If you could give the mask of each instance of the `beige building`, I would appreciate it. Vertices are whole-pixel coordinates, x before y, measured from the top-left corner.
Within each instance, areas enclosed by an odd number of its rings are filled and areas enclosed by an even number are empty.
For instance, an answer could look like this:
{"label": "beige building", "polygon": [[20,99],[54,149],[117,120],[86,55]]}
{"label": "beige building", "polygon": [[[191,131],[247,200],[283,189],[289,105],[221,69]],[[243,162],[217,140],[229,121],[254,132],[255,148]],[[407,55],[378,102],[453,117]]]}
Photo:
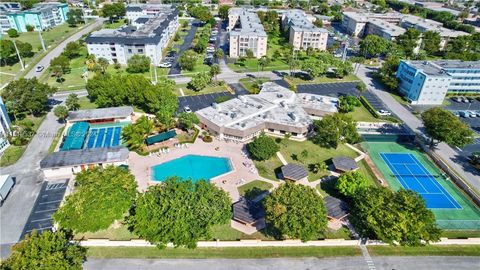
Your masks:
{"label": "beige building", "polygon": [[310,94],[298,94],[288,89],[271,82],[267,82],[262,85],[262,89],[259,94],[253,95],[243,95],[231,100],[205,108],[196,112],[202,127],[221,139],[227,139],[242,142],[248,141],[264,132],[269,135],[282,137],[289,133],[292,140],[305,140],[313,122],[313,118],[335,113],[337,110],[338,99],[330,97]]}
{"label": "beige building", "polygon": [[311,20],[315,20],[316,18],[312,16],[307,16],[307,14],[301,10],[287,10],[282,16],[282,26],[284,29],[288,29],[289,35],[289,43],[296,49],[303,49],[312,48],[322,50],[326,50],[327,46],[328,35],[328,31],[322,28],[317,27],[313,24]]}
{"label": "beige building", "polygon": [[229,32],[229,55],[234,58],[247,55],[247,50],[252,50],[254,57],[259,58],[267,54],[267,35],[256,13],[252,10],[244,8],[231,8],[229,11],[229,23],[227,29]]}

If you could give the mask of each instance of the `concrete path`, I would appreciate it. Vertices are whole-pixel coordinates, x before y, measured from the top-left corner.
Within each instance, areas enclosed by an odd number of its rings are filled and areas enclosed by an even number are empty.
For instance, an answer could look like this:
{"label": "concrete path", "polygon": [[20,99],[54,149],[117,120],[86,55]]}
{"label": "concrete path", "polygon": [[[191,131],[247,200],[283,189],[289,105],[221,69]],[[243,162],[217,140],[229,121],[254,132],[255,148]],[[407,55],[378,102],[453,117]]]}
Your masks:
{"label": "concrete path", "polygon": [[[152,270],[156,269],[169,270],[241,270],[290,270],[294,269],[311,270],[371,270],[361,257],[336,257],[331,258],[288,258],[266,259],[96,259],[88,258],[84,265],[84,270],[120,270],[135,269]],[[376,269],[389,270],[429,270],[433,269],[440,270],[465,270],[478,269],[480,257],[419,257],[373,257],[372,259],[377,266]]]}
{"label": "concrete path", "polygon": [[[399,103],[387,92],[385,90],[381,84],[373,79],[372,74],[376,69],[366,67],[362,65],[359,69],[357,76],[366,84],[370,91],[376,95],[386,104],[388,108],[402,120],[412,131],[424,134],[424,128],[421,120],[414,115],[407,109]],[[439,156],[464,179],[478,192],[480,192],[480,177],[476,171],[453,149],[445,143],[439,143],[434,152]]]}
{"label": "concrete path", "polygon": [[282,152],[276,152],[276,154],[279,159],[282,163],[283,165],[287,165],[288,163],[285,159],[281,153]]}

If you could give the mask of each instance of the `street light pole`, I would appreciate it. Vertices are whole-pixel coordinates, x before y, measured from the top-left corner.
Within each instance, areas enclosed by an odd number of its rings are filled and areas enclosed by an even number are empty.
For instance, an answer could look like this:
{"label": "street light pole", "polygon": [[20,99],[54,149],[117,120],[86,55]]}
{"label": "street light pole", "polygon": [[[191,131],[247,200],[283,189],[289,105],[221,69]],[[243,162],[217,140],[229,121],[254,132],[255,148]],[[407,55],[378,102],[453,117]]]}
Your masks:
{"label": "street light pole", "polygon": [[22,60],[16,44],[15,40],[11,40],[13,41],[14,48],[15,46],[16,53],[19,59],[19,61],[21,65],[22,68],[20,69],[23,71],[25,69],[24,64]]}
{"label": "street light pole", "polygon": [[41,31],[40,30],[38,31],[40,40],[42,47],[42,48],[45,53],[46,49],[45,44],[43,38],[41,34]]}

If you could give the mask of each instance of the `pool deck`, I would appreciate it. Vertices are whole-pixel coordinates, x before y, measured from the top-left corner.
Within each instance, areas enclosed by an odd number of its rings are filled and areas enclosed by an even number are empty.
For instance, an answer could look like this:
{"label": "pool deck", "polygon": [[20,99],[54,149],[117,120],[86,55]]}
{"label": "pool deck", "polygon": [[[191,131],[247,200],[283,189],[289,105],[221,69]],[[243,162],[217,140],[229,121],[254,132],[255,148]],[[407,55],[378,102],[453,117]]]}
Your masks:
{"label": "pool deck", "polygon": [[146,190],[150,185],[154,185],[160,183],[151,180],[151,167],[187,155],[199,155],[229,158],[234,169],[230,172],[219,176],[212,179],[211,182],[228,192],[233,202],[237,201],[240,196],[237,187],[255,180],[261,180],[273,184],[276,188],[281,182],[263,178],[258,173],[256,169],[250,169],[255,167],[252,160],[245,155],[246,151],[245,144],[221,141],[214,139],[213,143],[206,143],[198,138],[194,144],[188,144],[188,148],[171,148],[169,153],[158,156],[155,154],[148,156],[141,156],[134,152],[130,152],[129,159],[129,167],[138,182],[138,189],[142,191]]}

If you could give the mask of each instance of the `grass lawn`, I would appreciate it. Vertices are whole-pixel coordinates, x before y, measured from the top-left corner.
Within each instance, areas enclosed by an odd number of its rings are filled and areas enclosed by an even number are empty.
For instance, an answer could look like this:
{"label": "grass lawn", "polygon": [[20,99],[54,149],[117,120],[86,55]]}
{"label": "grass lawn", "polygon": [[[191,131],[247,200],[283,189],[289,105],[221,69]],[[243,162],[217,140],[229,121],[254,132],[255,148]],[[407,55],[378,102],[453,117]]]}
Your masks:
{"label": "grass lawn", "polygon": [[351,116],[355,121],[360,122],[381,122],[379,121],[385,122],[385,120],[379,118],[375,118],[364,106],[362,103],[359,107],[355,107],[354,111],[347,113],[347,115]]}
{"label": "grass lawn", "polygon": [[384,246],[369,246],[367,247],[371,256],[480,256],[480,245],[447,245],[443,246],[437,245],[428,245],[430,246],[416,247],[406,247]]}
{"label": "grass lawn", "polygon": [[283,164],[281,162],[276,155],[271,158],[267,160],[263,161],[258,161],[254,160],[254,163],[258,171],[259,175],[263,177],[271,180],[278,181],[278,179],[275,172],[277,172]]}
{"label": "grass lawn", "polygon": [[18,146],[10,145],[5,150],[2,155],[0,159],[0,167],[3,167],[11,165],[18,161],[21,157],[25,151],[27,147],[27,145],[22,146]]}
{"label": "grass lawn", "polygon": [[91,102],[88,97],[79,97],[79,101],[80,107],[81,110],[88,109],[95,109],[99,107],[94,103]]}
{"label": "grass lawn", "polygon": [[123,240],[138,239],[138,237],[129,231],[127,226],[121,225],[120,227],[116,228],[109,228],[105,230],[101,230],[93,233],[84,233],[76,234],[73,238],[77,240],[86,239],[105,239],[116,240],[118,241]]}
{"label": "grass lawn", "polygon": [[442,233],[441,237],[444,237],[454,239],[476,238],[480,238],[480,230],[443,230]]}
{"label": "grass lawn", "polygon": [[159,249],[155,247],[88,247],[87,256],[91,258],[190,258],[194,259],[211,258],[228,258],[232,259],[249,258],[269,258],[292,257],[300,258],[303,257],[313,257],[320,258],[327,257],[358,256],[362,255],[358,247],[271,247],[237,248],[198,248],[194,249],[178,248],[171,248]]}
{"label": "grass lawn", "polygon": [[410,104],[405,98],[401,96],[397,93],[396,93],[389,91],[389,93],[395,100],[401,104],[406,105],[410,105]]}
{"label": "grass lawn", "polygon": [[123,20],[113,21],[115,22],[111,23],[108,21],[104,22],[103,27],[104,28],[111,29],[115,29],[120,27],[124,25],[125,25],[125,20],[121,19]]}
{"label": "grass lawn", "polygon": [[246,234],[234,229],[230,226],[230,222],[227,224],[221,225],[217,225],[212,227],[212,236],[209,240],[233,241],[236,241],[242,239],[246,239],[253,240],[251,239],[270,240],[274,240],[274,238],[266,235],[261,231],[256,232],[250,235]]}
{"label": "grass lawn", "polygon": [[[355,157],[359,155],[356,152],[344,145],[338,145],[337,149],[333,149],[323,148],[319,146],[308,140],[303,142],[301,142],[290,140],[284,140],[280,144],[280,151],[283,156],[287,162],[292,163],[298,163],[304,166],[307,170],[309,175],[308,177],[309,181],[314,181],[326,175],[326,172],[322,172],[314,173],[308,169],[310,164],[314,164],[320,162],[325,162],[329,161],[333,157],[340,156]],[[307,151],[307,156],[303,156],[301,152]]]}
{"label": "grass lawn", "polygon": [[65,126],[64,126],[60,128],[56,134],[56,135],[50,146],[48,150],[49,153],[53,153],[55,150],[55,149],[61,138],[61,136],[64,130]]}
{"label": "grass lawn", "polygon": [[[63,75],[63,81],[59,82],[48,72],[44,73],[41,79],[45,82],[52,86],[57,87],[61,91],[68,91],[82,89],[86,88],[86,80],[82,76],[86,68],[86,64],[85,64],[87,53],[86,47],[82,47],[80,51],[80,56],[71,60],[70,63],[70,67],[71,71],[68,73]],[[113,65],[109,65],[106,72],[112,74],[120,74],[124,75],[129,74],[126,70],[126,66],[123,66],[119,69],[115,69]],[[160,77],[168,75],[169,69],[157,67],[157,76]],[[150,71],[140,74],[149,79],[154,76],[153,72]],[[95,77],[95,72],[88,71],[88,79]]]}
{"label": "grass lawn", "polygon": [[289,82],[295,85],[310,84],[330,83],[343,82],[356,82],[361,80],[356,76],[352,74],[351,74],[349,75],[348,75],[343,78],[332,78],[327,76],[317,77],[311,80],[306,80],[302,78],[298,77],[294,77],[288,76],[287,78],[288,82]]}
{"label": "grass lawn", "polygon": [[368,165],[365,160],[361,160],[361,161],[357,163],[359,167],[359,172],[366,177],[368,181],[371,185],[375,185],[375,186],[379,185],[379,183],[376,177],[371,169]]}
{"label": "grass lawn", "polygon": [[210,70],[210,66],[204,64],[204,55],[202,54],[201,53],[198,57],[196,64],[194,67],[195,68],[191,71],[187,70],[181,70],[181,74],[183,74],[189,76],[193,76],[197,73],[203,72],[207,72],[207,74]]}
{"label": "grass lawn", "polygon": [[263,193],[271,189],[273,186],[272,184],[265,182],[261,180],[256,180],[251,182],[244,185],[238,187],[238,192],[239,190],[240,195],[245,197],[248,199],[253,199],[257,197]]}
{"label": "grass lawn", "polygon": [[258,85],[259,85],[265,82],[269,81],[269,78],[261,77],[259,77],[255,79],[251,78],[243,78],[239,80],[243,87],[252,94],[255,94],[259,92],[259,89],[254,86],[258,83]]}
{"label": "grass lawn", "polygon": [[187,88],[188,84],[177,84],[175,87],[175,92],[177,96],[181,96],[180,89],[179,91],[180,87],[182,89],[185,96],[201,95],[205,94],[221,92],[227,92],[229,91],[225,84],[223,85],[218,85],[213,82],[205,88],[197,92]]}

